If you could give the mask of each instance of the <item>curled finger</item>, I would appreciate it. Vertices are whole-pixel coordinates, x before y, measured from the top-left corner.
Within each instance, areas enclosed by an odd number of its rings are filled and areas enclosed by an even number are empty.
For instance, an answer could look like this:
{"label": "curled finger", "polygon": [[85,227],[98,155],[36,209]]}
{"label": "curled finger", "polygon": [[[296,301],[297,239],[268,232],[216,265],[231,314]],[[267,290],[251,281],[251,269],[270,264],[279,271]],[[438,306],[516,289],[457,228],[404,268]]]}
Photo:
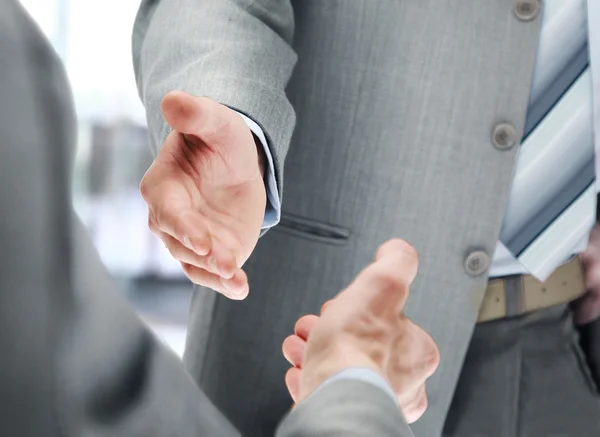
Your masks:
{"label": "curled finger", "polygon": [[249,288],[246,274],[240,269],[229,279],[225,279],[206,270],[186,263],[181,263],[185,274],[193,283],[210,288],[233,300],[242,300],[246,298],[248,294]]}
{"label": "curled finger", "polygon": [[439,349],[431,336],[425,330],[403,315],[401,315],[398,336],[401,338],[402,348],[408,352],[400,359],[406,360],[407,368],[411,370],[413,380],[420,384],[433,375],[439,366],[440,360],[440,354]]}
{"label": "curled finger", "polygon": [[307,345],[306,341],[302,339],[296,335],[292,335],[287,337],[284,341],[282,345],[282,351],[285,358],[290,364],[296,367],[301,368],[303,355]]}
{"label": "curled finger", "polygon": [[326,310],[331,304],[333,301],[333,299],[331,299],[327,301],[322,305],[320,312],[322,316]]}
{"label": "curled finger", "polygon": [[292,367],[286,372],[285,379],[286,386],[292,399],[296,404],[298,401],[300,392],[300,388],[301,370],[295,367]]}
{"label": "curled finger", "polygon": [[215,247],[205,256],[200,256],[195,252],[186,247],[178,240],[166,233],[158,231],[157,235],[161,239],[172,256],[178,261],[198,267],[223,278],[228,279],[232,278],[237,269],[235,266],[235,261],[233,255],[225,250],[221,250],[219,254],[216,253],[219,248]]}
{"label": "curled finger", "polygon": [[295,334],[303,340],[307,341],[310,334],[316,325],[319,319],[319,317],[315,315],[305,315],[298,320],[295,325],[294,330]]}
{"label": "curled finger", "polygon": [[199,213],[190,209],[184,210],[170,208],[167,206],[162,206],[160,210],[156,212],[153,211],[154,220],[159,230],[170,235],[176,239],[183,245],[193,251],[202,256],[208,254],[212,247],[211,237],[208,229],[205,224],[205,218]]}

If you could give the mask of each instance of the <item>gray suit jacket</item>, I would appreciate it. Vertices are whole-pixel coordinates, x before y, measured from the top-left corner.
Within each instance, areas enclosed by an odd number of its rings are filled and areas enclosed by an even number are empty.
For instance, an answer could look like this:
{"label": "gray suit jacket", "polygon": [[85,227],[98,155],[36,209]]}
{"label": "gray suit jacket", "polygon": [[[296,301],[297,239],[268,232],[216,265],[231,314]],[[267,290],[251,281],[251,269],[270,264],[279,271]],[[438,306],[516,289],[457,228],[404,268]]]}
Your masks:
{"label": "gray suit jacket", "polygon": [[[71,168],[70,163],[75,146],[75,117],[69,87],[61,64],[40,31],[15,0],[0,0],[0,197],[2,204],[0,219],[0,239],[3,253],[0,273],[0,435],[26,437],[50,436],[157,437],[191,436],[238,437],[239,433],[198,388],[179,360],[155,339],[116,291],[83,226],[72,212],[70,197]],[[384,392],[366,383],[338,381],[324,388],[290,414],[282,423],[276,436],[291,437],[399,435],[410,436],[410,432],[397,407]]]}
{"label": "gray suit jacket", "polygon": [[[414,245],[420,254],[420,273],[413,287],[406,313],[434,337],[441,351],[441,365],[428,384],[429,410],[412,428],[418,437],[440,435],[486,286],[487,272],[474,277],[465,268],[465,258],[474,250],[484,250],[491,259],[499,235],[518,148],[501,151],[492,147],[491,132],[496,123],[510,122],[522,133],[539,33],[539,19],[522,23],[514,17],[512,0],[326,0],[144,0],[141,6],[133,34],[133,54],[140,94],[147,109],[153,147],[156,152],[169,130],[158,108],[163,95],[174,88],[208,96],[249,116],[263,128],[275,161],[275,172],[283,204],[282,222],[262,238],[246,267],[252,288],[248,300],[233,303],[199,287],[195,293],[185,360],[191,373],[212,400],[243,432],[253,437],[267,435],[290,405],[282,379],[287,366],[283,359],[274,360],[296,317],[318,311],[321,303],[337,294],[370,259],[379,244],[392,237],[404,238]],[[257,384],[265,391],[250,401]]]}

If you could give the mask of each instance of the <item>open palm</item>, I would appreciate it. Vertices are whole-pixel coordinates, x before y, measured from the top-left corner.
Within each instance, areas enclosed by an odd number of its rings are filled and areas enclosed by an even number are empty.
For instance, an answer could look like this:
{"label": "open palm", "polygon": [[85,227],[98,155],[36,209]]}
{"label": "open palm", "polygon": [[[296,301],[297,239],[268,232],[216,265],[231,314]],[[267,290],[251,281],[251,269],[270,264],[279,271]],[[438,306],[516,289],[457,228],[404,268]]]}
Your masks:
{"label": "open palm", "polygon": [[173,130],[167,137],[154,162],[142,180],[140,188],[143,197],[149,207],[149,228],[161,239],[172,255],[182,264],[185,274],[195,283],[212,288],[233,299],[245,299],[249,289],[246,275],[241,269],[257,243],[266,206],[266,194],[258,152],[252,133],[239,115],[230,109],[207,98],[197,97],[176,90],[165,96],[162,105],[163,116]]}

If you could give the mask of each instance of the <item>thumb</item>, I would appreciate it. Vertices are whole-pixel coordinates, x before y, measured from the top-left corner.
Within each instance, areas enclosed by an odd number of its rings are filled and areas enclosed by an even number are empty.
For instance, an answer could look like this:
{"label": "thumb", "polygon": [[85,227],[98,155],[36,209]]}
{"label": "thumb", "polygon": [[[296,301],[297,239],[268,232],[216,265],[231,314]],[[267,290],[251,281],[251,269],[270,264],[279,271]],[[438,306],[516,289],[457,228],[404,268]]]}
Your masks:
{"label": "thumb", "polygon": [[386,260],[397,263],[399,268],[401,268],[403,273],[409,283],[413,282],[417,274],[419,261],[417,252],[409,243],[404,240],[398,239],[391,239],[382,244],[377,251],[375,258],[375,262]]}
{"label": "thumb", "polygon": [[414,248],[404,240],[394,239],[385,243],[379,248],[374,262],[363,270],[356,279],[339,297],[347,301],[350,307],[352,301],[361,308],[366,308],[376,315],[390,314],[397,316],[403,309],[408,297],[409,288],[416,276],[418,268],[418,255]]}
{"label": "thumb", "polygon": [[176,131],[183,134],[196,136],[206,143],[218,141],[220,136],[228,133],[227,130],[235,118],[235,114],[228,108],[206,97],[196,97],[182,91],[171,91],[163,99],[161,107],[165,121]]}

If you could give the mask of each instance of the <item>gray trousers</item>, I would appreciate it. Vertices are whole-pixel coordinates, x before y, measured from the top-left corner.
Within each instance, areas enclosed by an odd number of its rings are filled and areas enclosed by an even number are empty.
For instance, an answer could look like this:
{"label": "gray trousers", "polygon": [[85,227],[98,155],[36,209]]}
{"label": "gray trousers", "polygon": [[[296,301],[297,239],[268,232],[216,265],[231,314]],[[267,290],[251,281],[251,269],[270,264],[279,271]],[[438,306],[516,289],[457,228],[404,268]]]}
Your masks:
{"label": "gray trousers", "polygon": [[570,311],[565,304],[523,316],[480,324],[476,327],[444,430],[443,437],[600,437],[600,395],[594,382],[579,344],[579,338],[573,324]]}

